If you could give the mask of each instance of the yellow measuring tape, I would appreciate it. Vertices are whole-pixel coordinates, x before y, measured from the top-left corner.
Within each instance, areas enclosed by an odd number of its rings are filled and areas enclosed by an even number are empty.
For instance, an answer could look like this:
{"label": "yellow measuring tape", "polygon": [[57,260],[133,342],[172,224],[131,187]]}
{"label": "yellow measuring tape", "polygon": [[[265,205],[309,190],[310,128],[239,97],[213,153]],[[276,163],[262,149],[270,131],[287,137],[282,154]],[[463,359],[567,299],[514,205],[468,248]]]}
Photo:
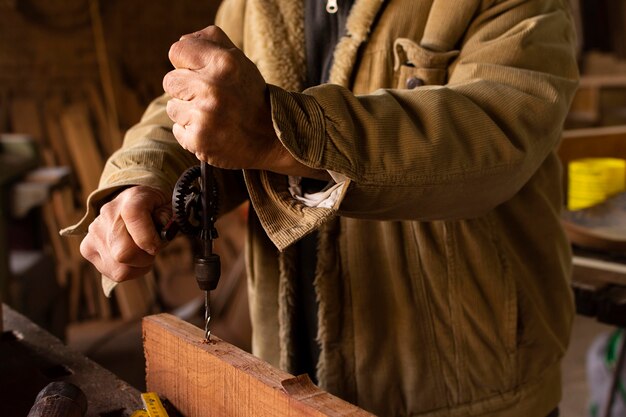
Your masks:
{"label": "yellow measuring tape", "polygon": [[[159,398],[157,394],[153,392],[149,392],[147,393],[142,393],[141,398],[144,405],[146,411],[140,410],[136,412],[143,412],[146,414],[138,414],[137,417],[169,417]],[[132,417],[136,417],[134,413]]]}
{"label": "yellow measuring tape", "polygon": [[143,410],[138,410],[132,413],[131,417],[150,417],[147,411]]}

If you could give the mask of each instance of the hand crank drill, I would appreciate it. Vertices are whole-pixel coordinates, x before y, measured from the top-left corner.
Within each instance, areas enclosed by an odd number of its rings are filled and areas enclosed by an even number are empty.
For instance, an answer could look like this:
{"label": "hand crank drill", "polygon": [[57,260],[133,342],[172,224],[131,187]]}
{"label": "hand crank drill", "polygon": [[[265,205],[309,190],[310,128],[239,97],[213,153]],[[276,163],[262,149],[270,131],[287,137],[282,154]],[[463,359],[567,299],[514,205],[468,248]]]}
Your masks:
{"label": "hand crank drill", "polygon": [[210,341],[210,330],[209,325],[211,317],[210,300],[210,292],[216,288],[219,281],[221,268],[219,255],[213,253],[213,240],[218,237],[215,225],[218,203],[217,188],[211,168],[204,161],[198,166],[191,167],[181,175],[175,186],[172,201],[174,215],[172,220],[161,232],[162,239],[171,240],[176,233],[177,229],[196,239],[194,259],[194,272],[199,287],[205,294],[205,341]]}
{"label": "hand crank drill", "polygon": [[213,176],[209,171],[208,163],[201,162],[201,180],[202,218],[202,228],[200,236],[200,249],[194,258],[195,268],[195,276],[200,289],[204,291],[205,295],[205,341],[210,341],[210,330],[209,325],[211,317],[210,300],[210,292],[216,288],[219,281],[221,270],[221,265],[219,256],[213,253],[213,239],[217,237],[217,231],[214,225],[216,220],[217,210],[212,210],[211,206],[212,202],[211,198],[212,190],[216,189]]}

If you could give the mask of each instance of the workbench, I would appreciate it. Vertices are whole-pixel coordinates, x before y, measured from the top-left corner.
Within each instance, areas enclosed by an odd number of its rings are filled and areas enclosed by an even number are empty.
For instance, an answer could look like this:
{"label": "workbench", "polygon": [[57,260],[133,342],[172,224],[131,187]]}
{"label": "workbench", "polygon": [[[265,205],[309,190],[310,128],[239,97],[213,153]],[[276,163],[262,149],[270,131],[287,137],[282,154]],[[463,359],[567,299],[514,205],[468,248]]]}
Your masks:
{"label": "workbench", "polygon": [[77,352],[71,350],[60,341],[18,313],[7,306],[3,304],[3,331],[0,335],[0,416],[12,417],[26,416],[34,402],[38,392],[52,381],[65,381],[73,383],[85,393],[88,401],[87,417],[128,417],[136,410],[143,408],[140,396],[140,392],[94,362]]}

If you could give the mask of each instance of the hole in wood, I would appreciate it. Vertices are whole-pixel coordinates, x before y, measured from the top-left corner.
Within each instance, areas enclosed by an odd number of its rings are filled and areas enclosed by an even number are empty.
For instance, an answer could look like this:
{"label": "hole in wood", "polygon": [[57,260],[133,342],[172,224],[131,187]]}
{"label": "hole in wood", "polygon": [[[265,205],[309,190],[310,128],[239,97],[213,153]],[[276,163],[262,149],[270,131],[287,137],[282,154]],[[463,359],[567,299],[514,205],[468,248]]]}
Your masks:
{"label": "hole in wood", "polygon": [[62,378],[66,376],[69,376],[73,374],[72,370],[65,366],[60,364],[56,364],[40,370],[44,375],[50,379],[54,380]]}
{"label": "hole in wood", "polygon": [[0,334],[0,342],[8,342],[21,340],[23,337],[23,335],[15,331],[5,331]]}

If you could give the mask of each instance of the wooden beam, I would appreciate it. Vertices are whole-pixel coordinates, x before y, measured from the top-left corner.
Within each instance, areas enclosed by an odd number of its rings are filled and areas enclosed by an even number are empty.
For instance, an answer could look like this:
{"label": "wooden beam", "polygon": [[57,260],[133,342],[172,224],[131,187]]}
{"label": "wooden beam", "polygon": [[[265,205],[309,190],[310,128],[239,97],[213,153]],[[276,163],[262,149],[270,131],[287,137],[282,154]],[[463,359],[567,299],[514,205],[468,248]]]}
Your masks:
{"label": "wooden beam", "polygon": [[348,416],[371,416],[373,415],[316,387],[307,376],[295,377],[213,336],[210,343],[204,343],[202,330],[171,315],[161,314],[143,318],[143,336],[146,361],[147,390],[157,392],[162,398],[166,398],[186,417],[197,417],[210,415],[225,416],[292,417],[299,416],[331,417]]}
{"label": "wooden beam", "polygon": [[583,158],[605,157],[626,158],[626,125],[618,126],[565,130],[558,150],[558,154],[561,160],[565,165],[574,159]]}

